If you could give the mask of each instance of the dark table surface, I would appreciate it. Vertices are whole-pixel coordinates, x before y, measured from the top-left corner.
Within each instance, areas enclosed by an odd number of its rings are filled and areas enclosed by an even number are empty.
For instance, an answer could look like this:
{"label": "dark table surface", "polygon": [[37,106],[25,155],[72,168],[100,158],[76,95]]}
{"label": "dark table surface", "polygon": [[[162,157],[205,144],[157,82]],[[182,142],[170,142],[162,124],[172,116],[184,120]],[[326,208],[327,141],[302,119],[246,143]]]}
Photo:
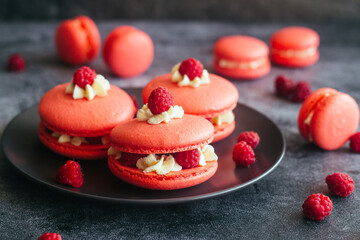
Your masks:
{"label": "dark table surface", "polygon": [[[200,201],[174,205],[123,205],[80,198],[50,190],[24,177],[6,161],[2,153],[0,161],[0,239],[36,239],[45,231],[58,232],[66,239],[268,239],[360,239],[360,192],[358,186],[349,198],[330,197],[335,205],[331,216],[320,222],[312,222],[303,218],[301,205],[308,195],[319,192],[329,194],[324,180],[327,175],[336,172],[347,172],[354,180],[356,184],[360,182],[360,155],[350,152],[348,145],[336,151],[326,152],[304,141],[299,134],[297,127],[297,115],[301,105],[288,102],[274,96],[273,81],[278,74],[285,74],[294,79],[309,81],[314,89],[325,87],[331,87],[347,93],[354,97],[356,101],[360,101],[360,33],[358,25],[330,24],[307,24],[318,32],[321,38],[320,61],[314,66],[303,69],[290,69],[273,66],[270,74],[255,81],[233,81],[240,93],[239,102],[247,104],[268,116],[279,126],[285,137],[287,145],[285,157],[279,166],[270,174],[258,182],[244,189],[219,197]],[[55,85],[69,81],[76,68],[64,65],[58,59],[54,50],[53,37],[57,23],[0,23],[0,67],[5,66],[7,55],[18,51],[27,59],[28,67],[25,72],[17,74],[6,72],[3,67],[0,71],[0,134],[14,116],[38,102],[44,93]],[[149,70],[141,76],[130,79],[120,79],[111,74],[99,56],[91,65],[97,72],[106,76],[112,83],[121,87],[142,87],[151,79],[160,74],[168,72],[175,63],[191,56],[200,59],[208,70],[212,72],[212,47],[217,38],[231,34],[242,34],[255,36],[267,42],[272,32],[286,25],[265,23],[247,24],[204,22],[147,22],[143,21],[123,22],[97,22],[103,39],[116,26],[126,24],[134,25],[148,33],[153,38],[155,45],[155,59]]]}

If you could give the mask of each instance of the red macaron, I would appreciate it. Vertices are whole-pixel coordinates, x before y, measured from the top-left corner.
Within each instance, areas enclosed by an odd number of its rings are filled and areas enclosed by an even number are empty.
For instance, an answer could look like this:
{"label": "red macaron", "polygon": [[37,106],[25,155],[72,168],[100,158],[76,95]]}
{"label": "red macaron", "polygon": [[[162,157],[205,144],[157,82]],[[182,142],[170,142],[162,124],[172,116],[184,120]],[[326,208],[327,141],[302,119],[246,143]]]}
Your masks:
{"label": "red macaron", "polygon": [[83,64],[89,62],[97,57],[99,53],[101,44],[101,40],[99,32],[97,27],[95,23],[89,18],[85,16],[77,16],[79,17],[62,22],[58,27],[55,34],[55,44],[57,52],[61,59],[67,63],[72,65],[76,65]]}
{"label": "red macaron", "polygon": [[309,28],[303,27],[298,27],[294,26],[284,28],[277,31],[271,36],[270,41],[270,49],[271,53],[270,55],[273,62],[277,64],[289,67],[305,67],[313,64],[317,62],[319,58],[319,53],[318,48],[320,43],[320,39],[318,34],[313,30]]}
{"label": "red macaron", "polygon": [[304,139],[313,142],[321,148],[325,150],[334,150],[342,147],[355,132],[357,129],[359,121],[359,108],[355,100],[349,95],[330,88],[322,88],[314,92],[306,99],[301,108],[298,117],[298,127],[300,132]]}
{"label": "red macaron", "polygon": [[262,77],[268,74],[271,68],[270,61],[268,56],[269,50],[266,44],[259,39],[253,37],[240,35],[235,35],[233,36],[229,36],[223,37],[216,41],[214,48],[214,63],[213,61],[214,68],[219,74],[236,79],[254,79]]}
{"label": "red macaron", "polygon": [[117,75],[121,77],[131,77],[139,75],[146,71],[152,63],[154,55],[154,46],[152,40],[148,34],[132,26],[122,26],[113,30],[106,38],[103,49],[103,58],[107,66]]}

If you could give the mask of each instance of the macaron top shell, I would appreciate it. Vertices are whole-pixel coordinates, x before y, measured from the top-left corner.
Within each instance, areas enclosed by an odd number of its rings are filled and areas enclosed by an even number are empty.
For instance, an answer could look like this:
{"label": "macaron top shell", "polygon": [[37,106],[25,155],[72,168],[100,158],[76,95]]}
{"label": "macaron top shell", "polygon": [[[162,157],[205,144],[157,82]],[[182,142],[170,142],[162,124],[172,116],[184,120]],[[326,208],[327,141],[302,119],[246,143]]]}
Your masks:
{"label": "macaron top shell", "polygon": [[136,119],[121,123],[112,130],[110,134],[111,143],[114,148],[122,152],[145,154],[158,153],[170,153],[191,150],[204,146],[212,141],[214,129],[212,124],[207,120],[200,117],[185,114],[182,119],[173,119],[169,122],[155,125],[149,124],[144,121],[139,121]]}
{"label": "macaron top shell", "polygon": [[272,36],[270,40],[270,46],[275,49],[280,50],[292,49],[299,50],[315,47],[317,48],[319,45],[320,39],[318,34],[314,30],[304,27],[299,27],[293,26],[295,27],[289,27],[281,29],[275,32]]}
{"label": "macaron top shell", "polygon": [[180,87],[175,83],[171,81],[171,74],[165,74],[150,81],[143,89],[143,97],[145,104],[153,89],[161,86],[167,88],[173,96],[175,104],[183,107],[185,113],[210,118],[234,109],[236,106],[239,95],[235,86],[227,80],[214,74],[209,74],[210,80],[210,84],[201,85],[197,88],[187,87]]}
{"label": "macaron top shell", "polygon": [[223,58],[231,60],[253,60],[265,57],[267,57],[269,52],[267,45],[259,39],[249,36],[236,35],[230,36],[220,38],[214,45],[214,51],[215,55],[219,58]]}
{"label": "macaron top shell", "polygon": [[84,98],[82,99],[73,99],[72,94],[66,94],[65,92],[68,82],[57,86],[47,92],[40,101],[39,106],[39,112],[41,120],[46,127],[53,131],[73,136],[88,137],[93,137],[107,135],[118,124],[123,121],[132,119],[136,110],[134,103],[128,94],[116,86],[111,85],[111,88],[105,97],[96,97],[90,101]]}

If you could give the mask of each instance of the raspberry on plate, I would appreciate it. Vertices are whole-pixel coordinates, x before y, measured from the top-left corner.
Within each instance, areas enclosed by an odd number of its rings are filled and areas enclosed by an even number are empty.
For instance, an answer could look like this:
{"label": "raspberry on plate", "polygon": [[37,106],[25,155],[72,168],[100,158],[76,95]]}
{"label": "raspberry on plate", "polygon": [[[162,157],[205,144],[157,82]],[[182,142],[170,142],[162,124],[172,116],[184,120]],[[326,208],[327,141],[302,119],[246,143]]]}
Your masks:
{"label": "raspberry on plate", "polygon": [[327,176],[325,180],[328,186],[328,187],[332,194],[337,195],[342,197],[346,197],[350,195],[353,192],[354,188],[354,182],[352,178],[351,177],[344,173],[335,173]]}
{"label": "raspberry on plate", "polygon": [[56,181],[63,184],[70,185],[77,188],[81,187],[83,183],[83,175],[81,171],[80,164],[77,162],[70,160],[68,160],[64,165],[60,167],[57,173],[56,177]]}
{"label": "raspberry on plate", "polygon": [[292,92],[290,97],[291,101],[296,102],[303,102],[311,93],[311,88],[309,83],[305,81],[299,81],[295,86]]}
{"label": "raspberry on plate", "polygon": [[328,216],[329,216],[332,210],[333,206],[333,204],[329,197],[326,196],[318,193],[319,194],[311,194],[304,202],[302,206],[304,215],[307,218],[312,220],[319,221]]}
{"label": "raspberry on plate", "polygon": [[163,87],[158,87],[152,91],[148,99],[148,106],[150,110],[153,114],[159,114],[168,110],[172,106],[174,106],[174,100],[170,92],[169,92],[167,88]]}
{"label": "raspberry on plate", "polygon": [[259,135],[256,132],[250,131],[246,132],[244,132],[240,133],[238,137],[237,142],[244,141],[254,149],[259,143],[260,139]]}
{"label": "raspberry on plate", "polygon": [[121,154],[121,158],[119,160],[122,165],[132,167],[136,167],[136,164],[139,159],[144,157],[148,155],[144,154],[137,154],[124,152]]}
{"label": "raspberry on plate", "polygon": [[19,54],[13,54],[8,57],[7,66],[7,70],[14,72],[19,72],[23,71],[26,67],[26,63],[23,57]]}
{"label": "raspberry on plate", "polygon": [[180,65],[179,69],[179,73],[182,75],[184,75],[186,74],[190,80],[192,80],[196,77],[201,77],[203,72],[203,66],[201,62],[200,61],[193,58],[191,58],[184,60]]}
{"label": "raspberry on plate", "polygon": [[350,138],[350,146],[353,151],[357,153],[360,153],[360,132],[359,132],[355,134],[351,137]]}
{"label": "raspberry on plate", "polygon": [[185,169],[193,168],[199,165],[200,157],[200,153],[198,149],[193,149],[193,150],[181,152],[176,153],[175,158],[177,163]]}
{"label": "raspberry on plate", "polygon": [[244,141],[240,141],[234,146],[233,151],[233,159],[237,165],[244,167],[247,167],[251,165],[255,162],[255,154],[253,150],[250,145],[249,145]]}
{"label": "raspberry on plate", "polygon": [[52,233],[46,232],[37,239],[39,240],[62,240],[61,235],[57,233]]}
{"label": "raspberry on plate", "polygon": [[275,86],[276,94],[281,97],[288,97],[292,92],[295,86],[295,84],[293,80],[283,75],[280,75],[276,77],[275,82]]}
{"label": "raspberry on plate", "polygon": [[78,86],[82,88],[85,88],[87,84],[92,85],[96,76],[96,71],[90,68],[91,67],[83,66],[76,71],[73,76],[73,83]]}

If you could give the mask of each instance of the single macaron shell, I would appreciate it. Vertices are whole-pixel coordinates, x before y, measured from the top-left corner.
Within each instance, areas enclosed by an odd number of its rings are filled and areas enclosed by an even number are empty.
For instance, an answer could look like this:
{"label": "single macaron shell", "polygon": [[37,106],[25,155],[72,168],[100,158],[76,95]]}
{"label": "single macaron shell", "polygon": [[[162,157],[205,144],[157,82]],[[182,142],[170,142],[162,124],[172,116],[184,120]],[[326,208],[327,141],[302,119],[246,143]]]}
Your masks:
{"label": "single macaron shell", "polygon": [[320,39],[318,34],[313,30],[309,28],[303,27],[298,27],[294,26],[284,28],[277,31],[271,36],[270,41],[271,54],[270,54],[272,61],[280,65],[291,67],[305,67],[313,64],[317,62],[319,58],[319,53],[318,48],[320,43]]}
{"label": "single macaron shell", "polygon": [[214,69],[220,74],[236,79],[253,79],[262,77],[268,74],[270,70],[269,50],[266,44],[261,40],[253,37],[240,35],[221,37],[214,45]]}
{"label": "single macaron shell", "polygon": [[299,130],[304,139],[311,141],[318,145],[321,148],[325,150],[334,150],[343,146],[356,131],[359,123],[359,108],[355,100],[350,95],[328,88],[322,88],[312,93],[304,102],[300,110],[298,118],[298,124]]}
{"label": "single macaron shell", "polygon": [[99,53],[101,44],[101,40],[99,32],[97,27],[95,23],[89,18],[85,16],[77,16],[79,17],[62,22],[58,27],[55,34],[55,44],[57,52],[61,59],[67,63],[72,65],[76,65],[83,64],[89,62],[97,57]]}
{"label": "single macaron shell", "polygon": [[152,63],[154,55],[154,46],[152,40],[148,34],[132,26],[122,26],[113,30],[106,38],[103,49],[103,58],[107,66],[117,75],[121,77],[131,77],[139,75],[146,71]]}

